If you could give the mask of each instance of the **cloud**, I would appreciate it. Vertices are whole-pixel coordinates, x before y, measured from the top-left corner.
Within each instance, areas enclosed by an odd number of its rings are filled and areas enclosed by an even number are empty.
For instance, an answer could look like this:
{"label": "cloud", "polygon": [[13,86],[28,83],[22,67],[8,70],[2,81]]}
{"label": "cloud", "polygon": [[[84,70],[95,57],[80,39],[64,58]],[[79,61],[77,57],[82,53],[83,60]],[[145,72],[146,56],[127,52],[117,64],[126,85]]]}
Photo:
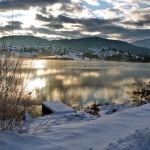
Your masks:
{"label": "cloud", "polygon": [[39,14],[36,14],[36,19],[42,21],[47,22],[62,23],[69,23],[76,24],[80,24],[88,26],[100,25],[107,24],[121,20],[118,18],[109,19],[105,20],[107,19],[90,18],[81,19],[79,18],[80,19],[76,18],[71,18],[66,16],[60,15],[56,17],[55,17],[51,15],[48,17],[43,16]]}
{"label": "cloud", "polygon": [[7,0],[3,1],[0,1],[0,9],[1,11],[5,11],[10,10],[8,11],[16,10],[20,10],[24,9],[26,10],[30,8],[30,7],[34,7],[38,6],[42,7],[43,5],[43,7],[48,5],[52,5],[58,3],[64,3],[62,4],[67,3],[65,4],[71,3],[71,0],[62,0],[64,1],[60,0]]}
{"label": "cloud", "polygon": [[39,13],[43,14],[44,15],[50,15],[50,14],[54,16],[63,15],[61,14],[68,16],[79,18],[89,18],[94,16],[92,11],[84,6],[80,1],[76,1],[72,0],[72,2],[70,3],[64,3],[51,5],[47,7],[42,7],[39,9]]}
{"label": "cloud", "polygon": [[48,39],[57,38],[75,38],[91,36],[95,35],[100,37],[116,39],[130,41],[134,41],[135,39],[150,38],[150,14],[149,16],[150,9],[150,0],[100,0],[38,0],[6,0],[4,1],[0,1],[0,19],[3,24],[3,29],[9,33],[12,29],[11,21],[12,13],[9,12],[13,10],[14,18],[14,34],[31,34],[37,36],[47,37]]}
{"label": "cloud", "polygon": [[83,34],[80,32],[82,31],[76,30],[72,31],[61,31],[60,34],[62,35],[66,35],[64,36],[70,39],[70,36],[72,38],[83,37]]}
{"label": "cloud", "polygon": [[63,25],[59,24],[45,24],[47,25],[42,25],[51,29],[55,29],[53,30],[58,29],[63,29],[65,27]]}
{"label": "cloud", "polygon": [[133,43],[133,41],[145,39],[150,37],[150,29],[126,29],[125,32],[122,33],[120,37],[121,39],[126,41],[131,42],[132,41]]}
{"label": "cloud", "polygon": [[79,36],[83,37],[85,35],[81,35],[83,34],[78,30],[70,31],[55,31],[52,29],[43,27],[39,28],[38,28],[34,26],[29,27],[31,28],[27,28],[27,30],[31,31],[29,30],[33,31],[33,35],[39,36],[38,35],[39,33],[42,37],[46,36],[45,37],[51,40],[52,39],[57,39],[57,38],[59,39],[66,38],[70,39],[70,37],[73,38],[77,38],[77,36],[81,37]]}
{"label": "cloud", "polygon": [[133,20],[123,22],[123,24],[131,26],[134,26],[136,29],[139,25],[139,27],[143,27],[147,25],[150,25],[150,15],[148,14],[143,14],[145,15],[140,15],[140,19],[139,17],[137,21],[133,21]]}
{"label": "cloud", "polygon": [[[47,17],[37,14],[36,17],[36,19],[43,21],[48,23],[49,24],[44,26],[50,27],[52,23],[54,23],[59,27],[61,27],[58,29],[65,29],[56,34],[61,34],[65,37],[69,37],[76,38],[80,36],[83,37],[88,35],[96,34],[94,35],[110,38],[110,37],[115,39],[119,38],[123,40],[130,41],[131,39],[135,39],[134,40],[141,37],[145,35],[145,37],[149,37],[150,30],[126,28],[124,28],[124,26],[131,25],[135,25],[135,26],[139,25],[143,25],[145,23],[149,24],[149,20],[148,16],[144,15],[141,16],[141,23],[139,19],[139,23],[127,21],[123,22],[122,19],[124,18],[115,18],[109,19],[89,18],[84,19],[78,18],[71,18],[66,16],[60,15],[56,17],[55,17],[51,15]],[[67,30],[66,24],[70,24],[70,28]],[[75,30],[70,31],[71,28]],[[75,29],[78,28],[78,30]],[[147,17],[147,21],[146,19]]]}
{"label": "cloud", "polygon": [[120,13],[119,9],[107,8],[108,9],[95,10],[94,13],[96,16],[102,18],[107,19],[119,17],[118,16],[119,11]]}
{"label": "cloud", "polygon": [[47,28],[41,27],[40,28],[33,26],[30,27],[25,29],[30,30],[35,34],[39,33],[46,34],[56,34],[56,32]]}
{"label": "cloud", "polygon": [[70,13],[68,12],[74,13],[78,13],[78,12],[82,13],[83,9],[85,9],[82,4],[83,3],[77,2],[73,2],[72,0],[72,3],[67,3],[69,4],[63,3],[62,2],[61,8],[60,6],[59,10],[64,12],[65,13]]}
{"label": "cloud", "polygon": [[15,30],[21,30],[22,29],[21,25],[24,23],[18,21],[14,21],[12,26],[12,22],[10,21],[7,22],[8,24],[2,27],[5,32],[8,31],[12,31],[12,29]]}
{"label": "cloud", "polygon": [[76,20],[78,19],[74,19],[64,16],[60,15],[56,17],[55,17],[51,15],[48,16],[50,17],[46,17],[39,14],[36,14],[36,19],[44,22],[60,23],[76,23]]}

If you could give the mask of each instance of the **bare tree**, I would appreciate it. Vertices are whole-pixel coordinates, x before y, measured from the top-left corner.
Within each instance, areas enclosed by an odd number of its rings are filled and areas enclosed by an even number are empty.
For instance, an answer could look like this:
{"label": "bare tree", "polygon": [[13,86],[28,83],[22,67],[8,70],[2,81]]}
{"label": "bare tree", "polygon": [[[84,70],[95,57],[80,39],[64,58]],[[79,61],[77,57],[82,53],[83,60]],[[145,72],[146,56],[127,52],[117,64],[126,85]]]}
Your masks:
{"label": "bare tree", "polygon": [[29,81],[31,80],[31,74],[32,62],[30,68],[28,67],[30,71],[27,74],[26,71],[27,71],[26,64],[23,68],[23,59],[20,51],[20,56],[18,57],[13,58],[11,52],[13,45],[13,11],[12,14],[12,38],[10,46],[8,47],[4,40],[4,32],[1,24],[1,29],[3,41],[2,46],[0,49],[0,130],[12,130],[16,129],[19,133],[22,129],[22,123],[25,118],[25,113],[32,107],[30,107],[31,103],[33,105],[35,100],[37,97],[37,93],[40,93],[42,89],[34,89],[31,91],[28,90]]}
{"label": "bare tree", "polygon": [[[22,64],[23,62],[23,58],[21,57],[16,58],[12,58],[10,53],[9,49],[5,47],[5,48],[0,49],[1,54],[0,55],[0,129],[3,130],[14,130],[15,127],[20,125],[22,120],[24,119],[25,112],[27,111],[31,102],[33,102],[32,93],[28,91],[26,87],[27,87],[30,76],[28,73],[28,75],[23,72]],[[26,79],[26,80],[23,79],[27,78]]]}

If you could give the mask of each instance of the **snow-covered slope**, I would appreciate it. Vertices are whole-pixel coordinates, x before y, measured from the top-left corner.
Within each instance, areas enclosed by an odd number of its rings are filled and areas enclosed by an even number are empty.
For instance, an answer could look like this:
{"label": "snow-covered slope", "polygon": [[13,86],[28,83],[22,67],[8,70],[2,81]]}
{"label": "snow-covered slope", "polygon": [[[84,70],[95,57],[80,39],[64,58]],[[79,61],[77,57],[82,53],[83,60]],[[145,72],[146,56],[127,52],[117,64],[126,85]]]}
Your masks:
{"label": "snow-covered slope", "polygon": [[[89,119],[84,118],[90,118],[90,116],[83,117],[84,115],[80,118],[71,117],[67,119],[69,117],[61,116],[55,116],[51,118],[45,129],[36,136],[23,134],[23,135],[8,131],[0,132],[0,149],[5,150],[34,150],[32,149],[39,150],[98,150],[125,150],[129,149],[134,150],[147,150],[150,146],[150,141],[149,143],[150,135],[150,130],[145,128],[150,126],[150,118],[149,120],[150,112],[150,103],[142,106],[138,107],[129,108],[119,112],[117,112],[111,115],[107,115],[99,118]],[[46,116],[44,117],[36,118],[31,121],[30,130],[31,134],[32,129],[36,127],[39,123],[46,119],[45,117],[50,117]]]}
{"label": "snow-covered slope", "polygon": [[150,148],[150,129],[148,128],[144,128],[146,129],[136,130],[134,134],[131,134],[127,136],[127,137],[123,139],[119,139],[117,143],[110,143],[109,146],[105,149],[108,150],[149,150]]}
{"label": "snow-covered slope", "polygon": [[101,47],[103,48],[93,47],[88,48],[92,51],[93,51],[93,54],[98,55],[99,59],[106,60],[115,60],[130,61],[137,61],[135,60],[143,61],[144,59],[145,58],[139,55],[134,54],[132,53],[119,50],[113,49],[115,48],[111,49],[106,47],[105,48]]}
{"label": "snow-covered slope", "polygon": [[[50,41],[36,37],[32,36],[15,36],[14,34],[13,39],[13,45],[17,45],[22,47],[25,46],[49,46],[56,45],[56,46],[68,49],[70,48],[76,51],[87,52],[89,47],[90,47],[94,45],[97,47],[109,47],[124,51],[125,51],[139,55],[145,55],[150,54],[150,49],[138,47],[126,42],[116,40],[112,40],[96,37],[91,37],[75,39],[70,39],[54,40]],[[0,38],[0,43],[3,43],[3,39],[9,46],[12,41],[12,37],[11,36],[7,36],[9,37]]]}

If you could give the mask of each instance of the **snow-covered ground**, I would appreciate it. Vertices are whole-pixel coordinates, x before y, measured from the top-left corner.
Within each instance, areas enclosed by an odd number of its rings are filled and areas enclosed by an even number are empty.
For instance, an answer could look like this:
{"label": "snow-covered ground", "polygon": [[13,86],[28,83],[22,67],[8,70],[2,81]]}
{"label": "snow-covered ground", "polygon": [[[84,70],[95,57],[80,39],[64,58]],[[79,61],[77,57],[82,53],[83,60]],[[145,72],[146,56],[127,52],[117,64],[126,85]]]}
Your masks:
{"label": "snow-covered ground", "polygon": [[[33,119],[30,120],[30,126],[28,126],[28,134],[20,134],[13,132],[8,131],[0,132],[0,149],[3,150],[150,150],[150,129],[148,129],[150,126],[150,104],[146,104],[139,107],[134,107],[130,105],[115,106],[101,107],[101,112],[100,110],[101,117],[95,117],[91,115],[80,111],[76,113],[78,114],[71,113],[63,115],[60,114],[50,115]],[[116,108],[117,111],[113,114],[109,113],[105,114],[113,108]],[[35,135],[30,135],[36,130]],[[37,126],[40,124],[41,126]],[[42,128],[42,124],[44,127]]]}

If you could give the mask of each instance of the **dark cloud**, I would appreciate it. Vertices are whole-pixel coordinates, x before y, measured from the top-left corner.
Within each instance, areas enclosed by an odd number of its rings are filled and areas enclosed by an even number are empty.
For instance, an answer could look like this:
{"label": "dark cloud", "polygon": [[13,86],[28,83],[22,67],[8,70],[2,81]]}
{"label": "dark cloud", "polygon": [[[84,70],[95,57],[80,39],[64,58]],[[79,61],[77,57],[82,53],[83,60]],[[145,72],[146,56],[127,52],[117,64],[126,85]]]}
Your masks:
{"label": "dark cloud", "polygon": [[[142,39],[142,37],[149,38],[150,33],[150,29],[128,29],[118,26],[108,25],[106,26],[102,26],[98,28],[95,29],[95,33],[96,32],[98,31],[102,32],[98,35],[95,36],[97,36],[105,38],[110,38],[109,34],[110,36],[111,34],[114,39],[116,34],[118,39],[119,40],[123,40],[128,41],[126,40],[132,39],[132,41],[139,40],[137,39]],[[37,34],[38,32],[42,34],[49,34],[53,35],[62,36],[69,39],[72,38],[78,38],[90,36],[92,35],[83,34],[82,31],[87,32],[85,31],[93,33],[94,31],[92,31],[86,30],[81,28],[80,30],[66,31],[56,31],[46,28],[37,28],[33,26],[27,29],[30,30],[34,32],[34,34]]]}
{"label": "dark cloud", "polygon": [[21,30],[22,29],[21,24],[22,26],[22,22],[17,21],[13,21],[13,26],[12,23],[11,21],[6,22],[9,24],[2,27],[4,31],[12,31],[12,29],[15,30]]}
{"label": "dark cloud", "polygon": [[[92,27],[90,24],[85,25],[85,24],[80,25],[76,25],[80,28],[78,30],[74,30],[70,31],[71,30],[61,31],[57,31],[54,29],[62,29],[63,27],[63,25],[59,24],[46,24],[39,28],[32,26],[25,29],[28,30],[33,31],[33,35],[39,33],[47,35],[55,35],[59,37],[68,38],[79,38],[84,37],[91,36],[90,34],[88,35],[83,33],[82,31],[90,33],[98,32],[99,30],[100,34],[99,35],[95,35],[97,36],[105,38],[110,38],[110,34],[114,39],[116,35],[119,40],[123,40],[128,41],[130,38],[133,41],[140,39],[142,39],[142,37],[147,38],[149,38],[150,33],[150,29],[130,29],[124,28],[121,26],[119,26],[111,24],[106,24],[98,25],[98,24]],[[18,30],[20,29],[21,31],[21,22],[14,22],[14,29]],[[9,24],[5,26],[4,27],[5,30],[10,31],[12,30],[11,22],[8,22]],[[75,24],[74,26],[76,26]]]}
{"label": "dark cloud", "polygon": [[66,17],[68,16],[59,15],[56,17],[55,17],[51,15],[48,17],[43,16],[39,14],[37,14],[36,17],[36,19],[41,21],[48,22],[63,23],[69,23],[76,24],[80,24],[88,26],[100,25],[113,23],[114,22],[119,22],[120,20],[120,18],[115,18],[106,20],[106,19],[91,18],[87,19],[81,19]]}
{"label": "dark cloud", "polygon": [[[70,1],[66,2],[62,1],[62,2],[59,9],[58,7],[57,9],[64,14],[65,14],[72,13],[70,14],[82,13],[83,10],[86,9],[81,2],[74,2],[72,1],[68,2]],[[41,13],[45,15],[45,14],[48,15],[49,14],[53,14],[55,10],[51,7],[49,8],[48,8],[41,6],[38,10],[39,13]]]}
{"label": "dark cloud", "polygon": [[[94,18],[84,19],[71,18],[69,17],[60,15],[56,17],[55,17],[51,15],[48,17],[47,17],[37,14],[36,17],[36,19],[42,21],[50,23],[47,25],[42,25],[48,27],[52,29],[56,29],[57,28],[61,29],[63,28],[62,24],[65,23],[71,23],[72,25],[72,27],[78,27],[78,31],[74,30],[72,31],[68,30],[68,32],[66,28],[64,29],[67,31],[61,31],[58,33],[55,34],[60,34],[61,32],[61,35],[69,37],[79,37],[79,36],[83,37],[84,35],[82,33],[83,31],[88,32],[105,32],[107,34],[117,32],[122,30],[123,29],[112,25],[113,22],[119,22],[120,20],[120,18],[108,19],[109,20],[103,19]],[[51,25],[54,24],[54,26]]]}
{"label": "dark cloud", "polygon": [[[94,18],[84,19],[70,18],[66,16],[58,15],[60,16],[55,17],[51,15],[48,17],[47,17],[37,14],[36,17],[36,19],[44,22],[45,24],[39,28],[34,27],[36,26],[31,26],[30,28],[26,28],[26,30],[34,31],[33,32],[33,34],[42,33],[40,34],[51,35],[55,35],[59,37],[70,38],[76,38],[85,37],[89,36],[86,34],[89,33],[100,32],[100,34],[95,36],[98,36],[106,38],[110,38],[109,35],[110,35],[115,38],[115,37],[117,34],[119,38],[120,36],[120,40],[126,40],[126,41],[130,39],[134,40],[141,39],[141,37],[143,37],[148,38],[150,34],[150,29],[128,29],[121,26],[115,24],[120,21],[120,18],[108,19],[102,19]],[[74,30],[70,31],[70,29],[67,30],[62,24],[64,23],[72,23],[72,27],[78,27],[78,30]],[[13,29],[16,30],[22,30],[21,25],[23,24],[22,23],[18,21],[14,21],[13,24]],[[3,27],[3,30],[7,31],[11,31],[12,29],[12,23],[10,20],[7,25]],[[57,31],[54,29],[62,29],[65,28],[65,31]],[[141,17],[141,21],[142,20],[146,19],[149,16],[143,16],[143,19]],[[87,32],[85,35],[82,31]],[[125,23],[124,21],[124,24],[127,24],[127,22]],[[136,24],[134,23],[130,22],[133,24]],[[47,25],[46,23],[47,21]]]}
{"label": "dark cloud", "polygon": [[55,29],[53,30],[57,29],[61,29],[65,27],[64,26],[60,24],[47,24],[42,26],[49,27],[51,29]]}
{"label": "dark cloud", "polygon": [[72,19],[72,18],[61,15],[59,15],[55,20],[59,22],[60,23],[77,23],[79,19]]}
{"label": "dark cloud", "polygon": [[[110,25],[106,25],[97,27],[98,30],[99,28],[99,31],[103,32],[101,33],[110,34],[120,34],[118,33],[122,34],[126,32],[127,30],[121,26],[113,25],[114,24]],[[96,30],[96,29],[95,28],[95,30]]]}
{"label": "dark cloud", "polygon": [[129,40],[130,39],[132,41],[140,40],[141,39],[146,38],[144,39],[149,38],[150,38],[150,29],[124,29],[124,32],[122,32],[120,38],[125,40]]}
{"label": "dark cloud", "polygon": [[36,19],[44,22],[60,23],[77,23],[77,20],[79,19],[74,19],[64,16],[60,15],[57,17],[55,17],[51,15],[48,16],[50,17],[46,17],[39,14],[36,14]]}
{"label": "dark cloud", "polygon": [[29,9],[30,6],[34,7],[37,6],[43,7],[48,5],[52,5],[57,3],[61,3],[65,4],[66,2],[66,4],[71,3],[71,0],[62,0],[64,1],[60,0],[7,0],[3,1],[0,1],[0,11],[4,11],[4,12],[8,10],[16,10]]}
{"label": "dark cloud", "polygon": [[68,31],[55,31],[49,28],[43,28],[45,27],[41,28],[43,27],[39,28],[34,27],[36,26],[32,26],[29,28],[25,28],[28,30],[34,31],[33,32],[33,34],[35,34],[39,33],[48,35],[49,34],[58,36],[62,37],[63,36],[65,38],[77,38],[85,36],[81,33],[81,31],[80,30]]}
{"label": "dark cloud", "polygon": [[[54,24],[52,23],[58,24],[60,25],[64,23],[69,23],[73,24],[72,27],[78,27],[78,32],[76,31],[67,31],[61,32],[65,37],[67,33],[67,36],[72,36],[70,37],[77,35],[77,36],[81,35],[82,36],[81,32],[83,31],[87,32],[91,32],[91,33],[95,32],[99,32],[107,34],[122,32],[124,32],[124,28],[114,25],[113,26],[114,21],[115,23],[120,21],[120,18],[106,19],[108,20],[104,19],[92,18],[85,19],[69,18],[70,17],[60,15],[56,17],[50,16],[48,17],[50,18],[45,17],[41,15],[37,15],[36,18],[38,20],[42,21],[49,22],[48,28],[49,26],[50,28],[50,24]],[[59,26],[61,27],[63,26]]]}
{"label": "dark cloud", "polygon": [[39,13],[40,11],[41,13],[46,15],[47,13],[48,15],[48,11],[46,7],[42,7],[38,9]]}
{"label": "dark cloud", "polygon": [[119,18],[109,19],[101,19],[95,18],[91,18],[89,19],[85,19],[81,20],[80,19],[78,23],[82,24],[88,31],[97,31],[95,30],[99,31],[100,30],[96,30],[99,29],[104,26],[111,25],[114,23],[112,22],[118,22],[121,20]]}
{"label": "dark cloud", "polygon": [[32,26],[29,28],[26,29],[29,30],[33,31],[33,35],[37,34],[38,33],[44,34],[47,35],[54,35],[54,36],[53,40],[55,37],[55,35],[62,38],[62,37],[65,38],[69,38],[67,39],[72,38],[76,38],[83,37],[85,36],[80,33],[82,32],[75,30],[77,31],[73,30],[75,31],[56,31],[46,28],[41,28],[43,27],[39,28],[34,27],[36,26]]}
{"label": "dark cloud", "polygon": [[132,25],[136,27],[141,26],[147,25],[150,24],[150,15],[148,14],[143,14],[145,15],[140,15],[137,21],[129,21],[123,22],[123,24],[128,25]]}
{"label": "dark cloud", "polygon": [[[42,15],[38,14],[36,14],[36,19],[44,22],[48,22],[52,21],[52,17],[46,17]],[[53,16],[53,18],[54,18],[54,17]],[[50,18],[51,18],[51,19],[50,20]]]}
{"label": "dark cloud", "polygon": [[[62,24],[65,23],[69,23],[73,24],[72,27],[78,27],[78,30],[69,31],[71,30],[69,30],[57,32],[54,34],[66,36],[71,38],[83,37],[82,31],[91,33],[96,32],[100,32],[107,37],[108,34],[120,34],[120,36],[122,36],[127,33],[129,32],[130,34],[130,30],[128,30],[122,27],[123,26],[119,26],[112,24],[114,23],[121,22],[119,21],[123,18],[104,19],[93,18],[83,19],[72,18],[65,16],[60,15],[56,17],[55,17],[51,15],[49,17],[45,17],[41,15],[37,14],[36,17],[36,19],[42,21],[50,23],[46,25],[42,25],[44,26],[55,29],[58,28],[63,28]],[[99,36],[101,36],[100,34]]]}
{"label": "dark cloud", "polygon": [[83,35],[80,30],[74,30],[72,31],[62,31],[61,30],[60,35],[66,35],[64,36],[71,38],[69,37],[74,38],[78,38],[83,37]]}
{"label": "dark cloud", "polygon": [[145,38],[149,38],[150,36],[150,29],[131,29],[122,27],[122,26],[110,24],[111,25],[95,26],[93,28],[89,26],[85,28],[89,29],[87,30],[92,33],[93,32],[99,31],[102,33],[98,36],[109,38],[110,38],[109,35],[111,35],[114,39],[116,35],[116,38],[119,40],[123,40],[127,41],[132,39],[132,40],[136,41],[134,40],[142,39],[143,37]]}
{"label": "dark cloud", "polygon": [[28,28],[25,29],[33,31],[34,34],[40,33],[43,34],[58,34],[56,32],[47,28],[41,28],[43,27],[39,28],[34,27],[36,26],[32,26]]}

